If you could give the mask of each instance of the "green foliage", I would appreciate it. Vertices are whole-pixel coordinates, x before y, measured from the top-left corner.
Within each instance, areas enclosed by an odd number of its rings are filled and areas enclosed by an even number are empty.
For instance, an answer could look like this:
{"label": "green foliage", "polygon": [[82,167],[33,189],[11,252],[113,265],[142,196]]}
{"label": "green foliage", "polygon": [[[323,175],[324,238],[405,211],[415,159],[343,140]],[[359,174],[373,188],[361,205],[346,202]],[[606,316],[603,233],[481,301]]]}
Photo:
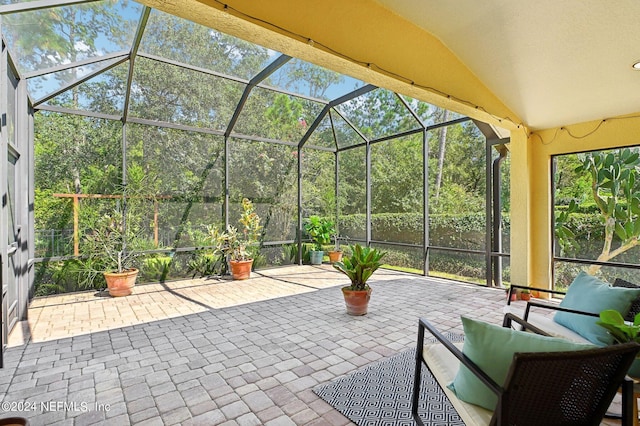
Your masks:
{"label": "green foliage", "polygon": [[[429,258],[429,267],[431,272],[440,272],[454,275],[460,277],[470,278],[482,280],[486,279],[486,262],[482,259],[464,254],[450,253],[432,253]],[[507,275],[509,271],[502,271]]]}
{"label": "green foliage", "polygon": [[[298,243],[288,244],[283,246],[283,250],[285,258],[289,260],[290,263],[296,263],[298,258]],[[304,243],[302,245],[302,260],[303,264],[310,264],[310,251],[312,246]]]}
{"label": "green foliage", "polygon": [[636,314],[632,325],[625,322],[621,314],[615,310],[605,310],[600,312],[598,324],[608,330],[616,342],[623,343],[634,341],[640,343],[640,314]]}
{"label": "green foliage", "polygon": [[[640,233],[640,184],[637,173],[640,169],[640,155],[636,149],[623,148],[618,150],[583,153],[576,156],[580,163],[573,169],[573,173],[580,173],[590,178],[590,194],[599,212],[599,216],[603,229],[603,239],[600,253],[596,259],[600,261],[607,261],[637,246]],[[577,205],[573,199],[565,209],[556,211],[556,220],[555,233],[563,252],[575,249],[575,232],[567,225],[569,216],[577,211]],[[589,273],[594,274],[601,268],[597,265],[592,265],[589,269]],[[620,240],[617,247],[613,245],[615,236]]]}
{"label": "green foliage", "polygon": [[[123,9],[127,3],[106,2],[97,4],[85,4],[74,7],[62,7],[54,10],[48,9],[32,11],[28,13],[8,14],[3,20],[3,32],[11,34],[20,34],[20,37],[10,37],[16,43],[12,47],[22,66],[29,70],[43,69],[66,63],[73,63],[81,59],[96,56],[101,48],[100,43],[108,42],[117,46],[123,46],[128,35],[135,30],[129,21],[124,20]],[[73,69],[65,72],[55,73],[53,77],[65,83],[72,81],[77,76]]]}
{"label": "green foliage", "polygon": [[163,254],[159,255],[155,255],[149,256],[143,259],[140,266],[140,270],[141,278],[147,281],[158,281],[162,282],[167,279],[172,262],[174,256]]}
{"label": "green foliage", "polygon": [[[455,242],[456,246],[462,248],[475,248],[484,244],[485,226],[485,218],[484,213],[474,213],[463,214],[438,214],[430,215],[430,237],[433,245],[446,245]],[[372,227],[378,235],[382,235],[388,241],[397,241],[418,244],[422,244],[423,227],[424,220],[422,214],[418,213],[386,213],[371,215]],[[340,235],[353,235],[357,230],[365,228],[366,215],[340,215],[339,222]],[[510,226],[510,215],[503,215],[503,229],[508,230]]]}
{"label": "green foliage", "polygon": [[83,251],[89,261],[86,263],[95,269],[98,264],[98,270],[105,272],[122,272],[135,266],[137,257],[141,254],[136,249],[141,243],[135,233],[129,231],[129,227],[124,225],[123,212],[117,209],[112,212],[104,215],[96,222],[95,227],[91,232],[86,235],[83,241]]}
{"label": "green foliage", "polygon": [[243,261],[252,259],[257,253],[254,246],[258,241],[261,235],[262,226],[260,225],[261,219],[256,213],[252,202],[245,197],[242,201],[243,211],[239,221],[243,227],[240,235],[236,227],[229,225],[226,232],[222,232],[215,226],[209,227],[209,238],[211,242],[215,247],[214,254],[219,254],[234,261]]}
{"label": "green foliage", "polygon": [[209,250],[205,251],[199,250],[191,253],[191,256],[187,263],[187,269],[188,273],[193,273],[192,277],[198,275],[201,277],[216,275],[225,275],[228,271],[228,267],[226,257],[219,253],[215,253]]}
{"label": "green foliage", "polygon": [[386,253],[370,247],[363,247],[358,244],[354,246],[350,246],[351,256],[344,256],[342,261],[333,264],[334,268],[348,276],[351,281],[350,290],[368,290],[367,281],[372,275],[382,264],[380,260],[384,257]]}
{"label": "green foliage", "polygon": [[[430,213],[476,212],[484,210],[486,141],[476,126],[472,122],[468,122],[446,127],[446,147],[442,175],[442,183],[440,188],[436,188],[436,181],[437,173],[430,173],[429,192],[431,196],[430,203]],[[438,157],[439,153],[437,149],[431,149],[429,153],[429,170],[438,171]],[[439,147],[438,138],[442,129],[438,129],[429,133],[429,147]],[[436,199],[435,194],[440,194]]]}
{"label": "green foliage", "polygon": [[327,219],[316,216],[310,216],[306,221],[304,225],[305,230],[315,244],[315,250],[320,251],[324,250],[322,246],[331,243],[331,236],[335,234],[335,230],[334,223]]}
{"label": "green foliage", "polygon": [[[81,261],[74,259],[61,262],[48,262],[39,264],[36,270],[37,280],[37,284],[34,291],[34,296],[44,296],[54,294],[65,293],[77,291],[103,288],[106,284],[102,275],[98,273],[96,267],[92,267],[86,263],[89,261]],[[94,277],[91,279],[80,279],[80,277],[86,276],[87,273],[93,273]]]}
{"label": "green foliage", "polygon": [[275,138],[287,141],[298,141],[304,134],[307,130],[299,122],[300,118],[304,118],[305,115],[309,116],[311,111],[306,111],[303,102],[285,94],[276,94],[272,105],[265,110],[264,114],[269,127],[269,136]]}
{"label": "green foliage", "polygon": [[556,209],[555,213],[554,228],[554,233],[556,238],[559,243],[561,250],[561,255],[575,250],[578,246],[576,240],[576,235],[568,224],[571,214],[577,212],[578,204],[572,199],[567,207],[563,209]]}

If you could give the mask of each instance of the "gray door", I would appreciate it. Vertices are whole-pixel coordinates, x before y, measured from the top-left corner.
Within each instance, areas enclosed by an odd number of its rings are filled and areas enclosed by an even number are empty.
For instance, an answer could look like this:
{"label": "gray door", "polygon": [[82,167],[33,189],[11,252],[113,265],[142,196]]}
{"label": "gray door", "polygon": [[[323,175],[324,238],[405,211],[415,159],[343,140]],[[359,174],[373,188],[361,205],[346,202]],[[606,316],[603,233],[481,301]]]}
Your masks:
{"label": "gray door", "polygon": [[16,189],[16,168],[17,156],[10,151],[8,155],[7,180],[7,209],[8,213],[7,218],[7,226],[8,246],[7,261],[5,265],[7,269],[7,280],[2,286],[3,314],[3,318],[5,326],[2,331],[3,335],[3,342],[6,342],[7,335],[16,323],[18,319],[18,292],[16,275],[18,274],[17,268],[20,263],[17,258],[19,254],[18,245],[19,247],[20,233],[15,219],[16,215],[15,201]]}

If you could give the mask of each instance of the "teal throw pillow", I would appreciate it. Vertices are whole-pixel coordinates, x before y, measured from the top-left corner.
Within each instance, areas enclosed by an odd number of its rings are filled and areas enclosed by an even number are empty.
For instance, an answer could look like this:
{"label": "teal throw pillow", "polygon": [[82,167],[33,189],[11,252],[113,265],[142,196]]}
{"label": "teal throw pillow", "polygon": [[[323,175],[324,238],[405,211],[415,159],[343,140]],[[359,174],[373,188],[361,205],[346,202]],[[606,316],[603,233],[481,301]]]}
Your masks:
{"label": "teal throw pillow", "polygon": [[[623,317],[627,314],[632,304],[640,295],[640,288],[635,289],[619,287],[613,287],[608,284],[585,272],[581,272],[574,280],[570,286],[560,306],[581,311],[599,314],[603,310],[612,309],[620,312]],[[597,324],[599,317],[562,312],[558,311],[553,318],[555,322],[577,333],[596,345],[605,346],[613,343],[613,338],[606,329]]]}
{"label": "teal throw pillow", "polygon": [[[549,337],[502,327],[462,317],[465,338],[463,346],[463,353],[469,358],[498,384],[503,385],[515,352],[552,352],[591,349],[593,345],[576,343],[562,338]],[[460,400],[483,407],[490,410],[494,410],[497,404],[497,396],[472,373],[468,368],[461,364],[460,368],[453,381],[448,387],[453,391]]]}

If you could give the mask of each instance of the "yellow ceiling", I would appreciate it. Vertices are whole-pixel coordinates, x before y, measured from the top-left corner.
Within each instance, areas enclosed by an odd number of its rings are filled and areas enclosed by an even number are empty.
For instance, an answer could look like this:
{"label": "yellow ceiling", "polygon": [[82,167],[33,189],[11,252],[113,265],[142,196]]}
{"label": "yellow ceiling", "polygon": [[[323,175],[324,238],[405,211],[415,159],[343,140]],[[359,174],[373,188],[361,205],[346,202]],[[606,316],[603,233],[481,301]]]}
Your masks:
{"label": "yellow ceiling", "polygon": [[640,59],[640,24],[640,2],[633,0],[606,1],[602,0],[457,0],[453,1],[431,0],[377,0],[380,4],[436,36],[499,98],[532,129],[549,128],[640,112],[640,71],[631,70],[632,63]]}

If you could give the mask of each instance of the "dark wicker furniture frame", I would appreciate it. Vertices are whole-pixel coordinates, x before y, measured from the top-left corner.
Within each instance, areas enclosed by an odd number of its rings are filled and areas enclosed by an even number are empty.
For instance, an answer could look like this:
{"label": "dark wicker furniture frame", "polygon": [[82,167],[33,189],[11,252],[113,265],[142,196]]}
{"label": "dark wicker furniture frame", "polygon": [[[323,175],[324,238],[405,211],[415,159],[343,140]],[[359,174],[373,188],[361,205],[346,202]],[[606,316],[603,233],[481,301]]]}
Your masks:
{"label": "dark wicker furniture frame", "polygon": [[[622,426],[633,426],[633,382],[625,376],[640,347],[635,342],[579,351],[530,353],[516,353],[504,384],[500,385],[493,380],[425,319],[420,319],[419,323],[414,384],[412,399],[412,416],[419,425],[424,425],[418,414],[418,401],[422,363],[429,369],[423,358],[424,335],[426,329],[492,391],[499,397],[490,425],[502,425],[537,426],[542,425],[599,425],[617,391],[622,390]],[[537,331],[535,327],[512,315],[512,320],[519,322],[526,330]]]}

